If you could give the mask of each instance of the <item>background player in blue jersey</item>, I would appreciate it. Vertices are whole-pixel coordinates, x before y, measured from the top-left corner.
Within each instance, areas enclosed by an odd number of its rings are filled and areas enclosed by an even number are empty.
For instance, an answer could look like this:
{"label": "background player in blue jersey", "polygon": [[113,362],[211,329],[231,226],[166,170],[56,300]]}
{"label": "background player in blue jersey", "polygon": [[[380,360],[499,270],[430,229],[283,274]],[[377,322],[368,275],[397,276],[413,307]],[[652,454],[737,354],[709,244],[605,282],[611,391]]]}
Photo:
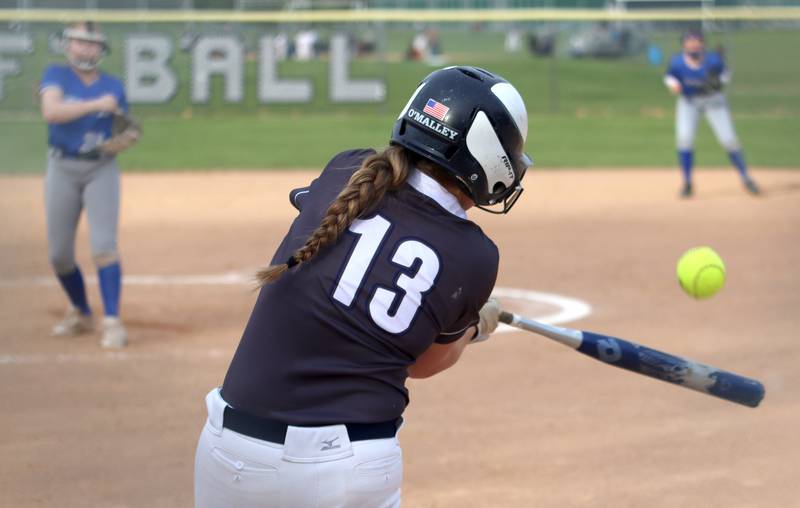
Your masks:
{"label": "background player in blue jersey", "polygon": [[693,194],[692,175],[695,137],[700,114],[704,113],[719,142],[726,150],[732,163],[738,170],[743,184],[749,193],[758,194],[760,189],[749,175],[739,141],[736,135],[726,98],[722,91],[723,86],[730,82],[731,74],[720,53],[705,50],[703,35],[699,32],[689,31],[682,36],[682,53],[672,56],[664,78],[665,84],[672,93],[678,96],[676,111],[676,131],[678,155],[683,174],[684,183],[680,195],[687,198]]}
{"label": "background player in blue jersey", "polygon": [[407,377],[426,378],[449,368],[459,359],[466,345],[486,339],[498,324],[499,304],[489,297],[495,283],[499,259],[497,247],[465,214],[473,206],[501,213],[508,212],[522,192],[521,181],[532,161],[522,152],[527,133],[527,113],[517,89],[498,76],[473,67],[453,67],[434,72],[421,83],[394,124],[390,147],[382,151],[352,150],[335,156],[311,186],[291,192],[291,203],[300,211],[268,267],[259,273],[262,289],[221,388],[212,390],[207,397],[208,418],[199,439],[195,465],[195,502],[197,507],[399,507],[403,464],[396,433],[409,398],[405,384]]}
{"label": "background player in blue jersey", "polygon": [[45,186],[47,234],[50,261],[71,303],[66,319],[54,327],[52,333],[58,336],[75,335],[93,331],[92,313],[87,299],[82,273],[75,261],[74,246],[77,226],[82,209],[86,208],[90,230],[92,255],[97,269],[104,310],[102,345],[111,349],[126,345],[127,335],[119,317],[119,306],[121,286],[121,272],[117,246],[117,233],[119,210],[119,172],[113,151],[105,149],[105,144],[112,136],[112,113],[127,112],[128,106],[121,81],[97,69],[98,62],[107,51],[106,38],[93,22],[71,24],[63,32],[63,42],[68,64],[53,64],[44,71],[40,84],[41,112],[48,125],[48,140],[49,148]]}

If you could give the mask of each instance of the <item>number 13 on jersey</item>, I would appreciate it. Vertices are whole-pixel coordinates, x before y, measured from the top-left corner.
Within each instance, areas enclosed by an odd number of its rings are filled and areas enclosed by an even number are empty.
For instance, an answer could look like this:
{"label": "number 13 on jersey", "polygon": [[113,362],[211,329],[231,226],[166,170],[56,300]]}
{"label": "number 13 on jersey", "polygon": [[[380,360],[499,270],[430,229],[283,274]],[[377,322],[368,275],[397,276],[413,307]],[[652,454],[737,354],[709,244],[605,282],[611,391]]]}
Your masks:
{"label": "number 13 on jersey", "polygon": [[[391,263],[398,266],[393,287],[376,284],[369,291],[368,311],[373,322],[382,329],[393,334],[403,333],[410,327],[422,304],[424,297],[433,287],[440,270],[440,258],[433,249],[418,239],[408,238],[396,242],[389,259]],[[372,268],[377,257],[385,248],[384,242],[392,225],[388,220],[378,214],[371,218],[362,220],[355,220],[348,229],[358,237],[339,277],[333,295],[333,299],[347,307],[352,307],[358,291],[363,289],[362,284],[367,274]]]}

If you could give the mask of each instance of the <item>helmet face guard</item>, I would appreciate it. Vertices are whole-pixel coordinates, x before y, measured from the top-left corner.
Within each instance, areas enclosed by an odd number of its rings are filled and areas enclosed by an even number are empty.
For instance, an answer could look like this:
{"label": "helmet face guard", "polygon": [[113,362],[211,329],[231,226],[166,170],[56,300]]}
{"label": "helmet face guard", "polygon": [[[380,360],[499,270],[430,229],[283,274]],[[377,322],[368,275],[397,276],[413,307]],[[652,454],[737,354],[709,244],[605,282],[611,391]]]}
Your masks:
{"label": "helmet face guard", "polygon": [[[476,207],[484,211],[495,214],[504,214],[509,212],[524,191],[524,189],[520,182],[516,187],[509,189],[506,195],[499,201],[494,204],[489,206],[478,204],[476,202]],[[528,165],[523,171],[520,180],[522,179],[527,168],[533,166],[533,161],[526,155],[525,155]]]}
{"label": "helmet face guard", "polygon": [[523,101],[515,88],[501,77],[475,67],[450,67],[435,72],[428,76],[416,90],[396,122],[393,131],[391,141],[433,162],[455,177],[478,208],[494,213],[507,213],[522,193],[521,180],[533,161],[522,151],[527,133],[527,115]]}
{"label": "helmet face guard", "polygon": [[[91,71],[95,69],[104,56],[109,53],[109,48],[106,37],[102,32],[98,31],[95,23],[91,22],[85,22],[83,26],[75,25],[67,27],[62,33],[62,42],[63,48],[71,65],[83,71]],[[73,57],[67,53],[67,45],[70,40],[77,40],[94,43],[98,44],[101,48],[101,54],[95,59],[86,59]]]}

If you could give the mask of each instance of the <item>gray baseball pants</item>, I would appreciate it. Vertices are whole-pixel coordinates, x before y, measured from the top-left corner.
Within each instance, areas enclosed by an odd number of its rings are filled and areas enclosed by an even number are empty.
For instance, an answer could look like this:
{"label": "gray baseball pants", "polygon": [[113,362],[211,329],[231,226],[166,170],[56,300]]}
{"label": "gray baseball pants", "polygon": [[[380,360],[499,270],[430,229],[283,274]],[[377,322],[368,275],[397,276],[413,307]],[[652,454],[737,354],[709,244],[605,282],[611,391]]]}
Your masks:
{"label": "gray baseball pants", "polygon": [[704,113],[719,143],[729,152],[735,152],[740,150],[740,144],[735,132],[732,120],[725,96],[721,92],[706,96],[688,98],[681,96],[677,99],[676,114],[676,130],[677,150],[686,151],[693,149],[700,114]]}
{"label": "gray baseball pants", "polygon": [[120,199],[120,181],[119,170],[114,158],[105,158],[95,161],[78,160],[59,157],[51,151],[48,156],[47,171],[45,181],[45,202],[49,259],[57,274],[62,275],[70,273],[75,269],[75,238],[81,211],[86,208],[90,234],[91,251],[95,264],[100,268],[118,261],[117,239]]}

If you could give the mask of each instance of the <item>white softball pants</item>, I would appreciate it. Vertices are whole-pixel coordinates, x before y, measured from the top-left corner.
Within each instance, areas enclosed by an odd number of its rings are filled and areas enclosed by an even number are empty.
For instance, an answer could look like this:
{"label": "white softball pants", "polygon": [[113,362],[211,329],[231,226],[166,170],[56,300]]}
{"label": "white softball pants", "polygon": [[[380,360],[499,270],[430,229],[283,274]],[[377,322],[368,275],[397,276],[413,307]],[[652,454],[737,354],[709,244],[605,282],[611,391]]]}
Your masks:
{"label": "white softball pants", "polygon": [[[195,459],[195,508],[262,507],[289,508],[395,508],[400,506],[400,491],[402,479],[402,453],[397,438],[378,439],[350,442],[345,425],[321,427],[288,427],[285,443],[281,445],[245,436],[222,426],[225,402],[215,388],[206,397],[208,417],[200,436]],[[320,442],[341,444],[341,447],[320,446]]]}
{"label": "white softball pants", "polygon": [[677,149],[681,151],[693,150],[700,113],[704,113],[719,143],[729,152],[740,150],[740,145],[734,129],[733,123],[724,93],[716,93],[708,96],[688,98],[681,96],[677,99],[676,114],[676,129]]}

